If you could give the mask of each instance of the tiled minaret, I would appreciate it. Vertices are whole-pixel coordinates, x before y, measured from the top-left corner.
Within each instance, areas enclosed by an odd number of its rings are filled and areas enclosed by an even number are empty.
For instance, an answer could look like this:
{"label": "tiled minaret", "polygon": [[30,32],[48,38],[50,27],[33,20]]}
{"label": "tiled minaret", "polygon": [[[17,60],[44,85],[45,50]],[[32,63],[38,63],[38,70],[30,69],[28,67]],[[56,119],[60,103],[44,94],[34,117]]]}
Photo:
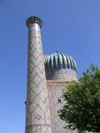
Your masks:
{"label": "tiled minaret", "polygon": [[41,36],[40,29],[42,25],[42,20],[39,18],[35,16],[31,16],[33,17],[28,18],[26,22],[26,24],[28,28],[28,60],[27,77],[27,93],[26,110],[26,124],[25,133],[52,133],[51,120],[49,105],[48,93],[46,83],[46,79],[44,66],[44,62],[42,46]]}

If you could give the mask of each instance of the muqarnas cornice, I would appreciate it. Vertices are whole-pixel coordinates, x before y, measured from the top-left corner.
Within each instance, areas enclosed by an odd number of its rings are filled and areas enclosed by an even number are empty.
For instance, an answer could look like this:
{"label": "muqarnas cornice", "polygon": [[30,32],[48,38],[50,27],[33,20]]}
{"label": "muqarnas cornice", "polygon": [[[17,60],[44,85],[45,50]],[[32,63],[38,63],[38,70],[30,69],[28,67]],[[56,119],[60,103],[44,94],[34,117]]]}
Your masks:
{"label": "muqarnas cornice", "polygon": [[26,20],[26,24],[28,28],[29,26],[30,25],[36,23],[40,26],[41,29],[43,23],[41,19],[39,17],[35,16],[32,16],[30,17]]}

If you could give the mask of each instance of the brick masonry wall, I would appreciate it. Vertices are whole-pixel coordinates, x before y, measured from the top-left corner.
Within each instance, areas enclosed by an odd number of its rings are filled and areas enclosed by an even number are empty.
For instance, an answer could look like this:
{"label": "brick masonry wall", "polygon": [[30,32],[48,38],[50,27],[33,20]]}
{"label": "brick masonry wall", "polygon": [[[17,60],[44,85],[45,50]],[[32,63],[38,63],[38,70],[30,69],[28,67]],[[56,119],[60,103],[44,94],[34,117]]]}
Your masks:
{"label": "brick masonry wall", "polygon": [[[65,81],[57,81],[51,80],[53,81],[47,80],[47,87],[49,95],[50,110],[51,114],[52,129],[52,133],[77,133],[77,130],[72,131],[67,129],[62,128],[67,125],[66,124],[64,121],[60,120],[59,116],[58,118],[57,110],[59,110],[64,104],[64,102],[62,98],[59,97],[62,95],[62,89],[66,88],[66,84]],[[61,103],[58,102],[58,99],[61,99]]]}
{"label": "brick masonry wall", "polygon": [[45,60],[49,55],[45,55],[44,53],[44,62]]}

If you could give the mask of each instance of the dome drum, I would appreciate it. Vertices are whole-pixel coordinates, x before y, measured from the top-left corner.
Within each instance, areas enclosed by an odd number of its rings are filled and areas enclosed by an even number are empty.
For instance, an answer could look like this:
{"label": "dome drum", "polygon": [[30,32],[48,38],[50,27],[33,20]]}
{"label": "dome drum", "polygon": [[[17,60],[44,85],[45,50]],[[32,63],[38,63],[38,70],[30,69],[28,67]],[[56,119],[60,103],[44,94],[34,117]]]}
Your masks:
{"label": "dome drum", "polygon": [[61,70],[53,72],[50,72],[46,73],[46,79],[49,80],[54,80],[67,81],[72,81],[73,80],[77,81],[77,73],[71,70],[67,70],[61,69]]}

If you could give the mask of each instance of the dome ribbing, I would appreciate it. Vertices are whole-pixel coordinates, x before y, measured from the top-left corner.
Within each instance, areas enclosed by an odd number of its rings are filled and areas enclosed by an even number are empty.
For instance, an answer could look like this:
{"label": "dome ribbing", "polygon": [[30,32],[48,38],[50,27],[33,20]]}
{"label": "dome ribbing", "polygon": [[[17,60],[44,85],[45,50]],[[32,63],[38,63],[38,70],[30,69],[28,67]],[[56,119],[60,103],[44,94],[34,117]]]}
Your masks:
{"label": "dome ribbing", "polygon": [[64,53],[56,53],[52,54],[46,58],[45,63],[44,61],[45,65],[46,72],[51,71],[53,71],[61,69],[70,69],[77,72],[75,73],[79,72],[78,71],[76,63],[72,57]]}
{"label": "dome ribbing", "polygon": [[46,78],[48,80],[56,80],[65,81],[69,81],[76,80],[77,82],[77,73],[78,71],[76,63],[72,57],[64,53],[57,53],[59,52],[52,54],[46,58],[44,64],[45,64]]}

